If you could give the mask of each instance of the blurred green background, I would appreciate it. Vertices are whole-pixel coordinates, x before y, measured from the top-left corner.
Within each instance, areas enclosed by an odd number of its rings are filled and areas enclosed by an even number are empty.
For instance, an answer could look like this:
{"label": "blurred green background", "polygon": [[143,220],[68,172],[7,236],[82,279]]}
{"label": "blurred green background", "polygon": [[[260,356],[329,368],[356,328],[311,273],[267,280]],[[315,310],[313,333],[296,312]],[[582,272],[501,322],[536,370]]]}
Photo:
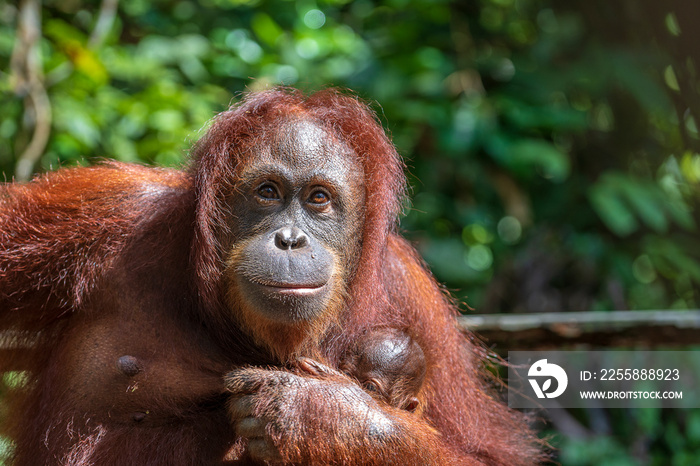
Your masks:
{"label": "blurred green background", "polygon": [[[251,0],[155,1],[133,0],[24,0],[18,3],[0,0],[0,170],[7,179],[27,180],[34,173],[108,158],[178,167],[207,121],[234,101],[242,90],[285,84],[311,90],[331,85],[351,88],[372,104],[408,165],[412,196],[401,224],[442,283],[478,313],[697,308],[700,300],[700,242],[697,231],[700,190],[700,54],[700,1],[576,0],[460,0],[317,1]],[[572,429],[546,427],[563,465],[700,464],[700,412],[646,410],[601,412],[572,413]]]}

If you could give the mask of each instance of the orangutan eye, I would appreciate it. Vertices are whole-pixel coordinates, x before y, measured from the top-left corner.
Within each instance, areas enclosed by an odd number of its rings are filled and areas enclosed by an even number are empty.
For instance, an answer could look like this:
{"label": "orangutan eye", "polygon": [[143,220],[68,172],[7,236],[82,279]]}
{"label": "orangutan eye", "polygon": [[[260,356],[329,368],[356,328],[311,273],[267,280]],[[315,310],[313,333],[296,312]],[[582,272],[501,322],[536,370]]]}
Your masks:
{"label": "orangutan eye", "polygon": [[270,183],[266,183],[257,188],[257,193],[260,198],[268,200],[277,200],[281,198],[276,187]]}
{"label": "orangutan eye", "polygon": [[321,190],[315,190],[309,197],[308,202],[315,205],[319,206],[326,205],[330,200],[330,196],[325,192]]}
{"label": "orangutan eye", "polygon": [[379,392],[379,386],[374,381],[370,380],[363,382],[363,388],[369,392]]}

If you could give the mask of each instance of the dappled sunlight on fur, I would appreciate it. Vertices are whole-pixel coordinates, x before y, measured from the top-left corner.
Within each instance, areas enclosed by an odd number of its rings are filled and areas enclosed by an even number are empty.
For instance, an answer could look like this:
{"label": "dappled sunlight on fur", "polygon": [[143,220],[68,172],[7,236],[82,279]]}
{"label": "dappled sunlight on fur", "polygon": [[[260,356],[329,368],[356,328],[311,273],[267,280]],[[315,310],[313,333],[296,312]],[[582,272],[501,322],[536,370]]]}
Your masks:
{"label": "dappled sunlight on fur", "polygon": [[[192,151],[192,161],[185,170],[166,170],[119,163],[50,172],[27,184],[8,184],[0,187],[0,332],[17,337],[0,354],[0,372],[22,371],[27,377],[6,395],[1,430],[14,441],[13,464],[20,466],[64,464],[109,466],[139,464],[165,465],[224,464],[225,459],[249,465],[254,446],[295,463],[351,465],[425,464],[444,465],[530,465],[541,459],[540,446],[523,416],[497,401],[483,367],[488,352],[458,330],[455,320],[458,308],[436,282],[411,245],[397,235],[397,221],[405,190],[404,165],[372,111],[357,99],[332,89],[310,95],[284,88],[246,95],[241,103],[220,114]],[[353,234],[346,252],[335,257],[330,282],[333,292],[326,307],[311,305],[307,320],[292,324],[268,320],[241,295],[236,276],[237,250],[244,243],[233,228],[245,220],[231,200],[237,197],[241,171],[261,156],[255,151],[289,130],[291,121],[303,121],[323,134],[324,153],[342,157],[354,187],[347,205],[358,206],[349,221]],[[286,365],[298,356],[317,358],[335,370],[355,340],[367,330],[381,326],[408,329],[425,354],[424,410],[413,414],[371,397],[351,378],[340,373],[328,378],[296,373]],[[265,435],[251,440],[240,433],[243,423],[231,407],[241,398],[252,403],[244,417],[267,416]]]}

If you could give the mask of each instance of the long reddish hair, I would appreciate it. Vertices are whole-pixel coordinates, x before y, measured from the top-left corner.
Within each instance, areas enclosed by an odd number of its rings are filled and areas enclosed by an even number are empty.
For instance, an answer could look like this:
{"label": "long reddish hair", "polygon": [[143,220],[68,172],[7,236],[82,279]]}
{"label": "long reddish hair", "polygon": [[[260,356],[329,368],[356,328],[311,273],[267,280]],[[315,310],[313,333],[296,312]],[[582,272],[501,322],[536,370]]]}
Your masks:
{"label": "long reddish hair", "polygon": [[[207,309],[219,310],[217,318],[221,318],[221,303],[222,251],[221,239],[228,233],[225,221],[229,212],[225,200],[230,193],[242,167],[255,153],[254,148],[272,137],[272,133],[279,130],[281,120],[294,116],[308,119],[336,136],[354,151],[363,167],[366,199],[362,249],[357,270],[349,288],[353,309],[371,309],[377,312],[388,307],[386,295],[379,272],[389,233],[395,231],[405,189],[404,164],[368,105],[335,89],[327,89],[308,96],[296,89],[276,88],[266,91],[248,94],[236,105],[216,117],[206,135],[194,146],[190,170],[193,175],[197,205],[193,260],[198,288]],[[354,313],[348,313],[347,319],[354,317]]]}

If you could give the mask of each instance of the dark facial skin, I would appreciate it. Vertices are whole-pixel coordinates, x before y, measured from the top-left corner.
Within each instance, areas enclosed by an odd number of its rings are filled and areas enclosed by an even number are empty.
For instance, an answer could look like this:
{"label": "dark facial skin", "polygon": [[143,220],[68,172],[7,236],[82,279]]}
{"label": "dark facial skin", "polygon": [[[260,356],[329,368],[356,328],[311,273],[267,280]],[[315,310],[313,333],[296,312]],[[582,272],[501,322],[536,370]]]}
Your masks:
{"label": "dark facial skin", "polygon": [[358,339],[345,358],[340,367],[343,371],[357,379],[365,390],[382,398],[394,407],[414,411],[419,407],[419,396],[426,371],[426,365],[425,356],[420,346],[410,336],[397,329],[385,328],[368,332]]}
{"label": "dark facial skin", "polygon": [[274,322],[289,323],[315,320],[340,302],[347,283],[357,264],[363,219],[364,192],[362,168],[354,153],[331,134],[313,122],[302,120],[290,120],[268,145],[258,147],[252,162],[243,168],[234,200],[233,252],[229,261],[232,265],[241,299],[257,313]]}

